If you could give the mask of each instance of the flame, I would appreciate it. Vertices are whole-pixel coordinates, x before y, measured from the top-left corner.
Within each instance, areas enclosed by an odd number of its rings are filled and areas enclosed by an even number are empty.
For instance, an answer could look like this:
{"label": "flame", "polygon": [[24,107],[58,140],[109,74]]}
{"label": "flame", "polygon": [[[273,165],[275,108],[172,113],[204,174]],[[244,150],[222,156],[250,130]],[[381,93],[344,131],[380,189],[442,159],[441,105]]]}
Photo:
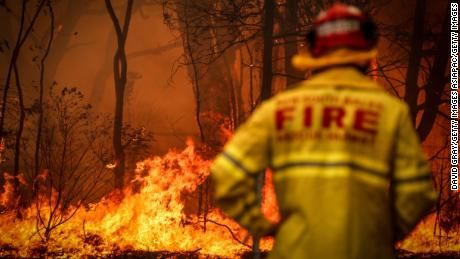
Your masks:
{"label": "flame", "polygon": [[377,58],[373,58],[371,61],[371,64],[370,64],[372,72],[371,71],[371,76],[375,83],[376,81],[377,83],[379,71]]}
{"label": "flame", "polygon": [[6,181],[4,187],[4,191],[1,195],[0,193],[0,206],[7,207],[5,208],[11,207],[11,201],[13,201],[13,193],[14,189],[13,182],[14,177],[9,175],[9,174],[4,173],[4,178]]}
{"label": "flame", "polygon": [[273,222],[274,223],[279,223],[281,219],[279,212],[278,204],[277,203],[275,191],[272,178],[272,172],[269,170],[267,170],[265,176],[265,182],[264,186],[262,190],[263,193],[262,198],[263,196],[262,205],[262,211],[269,221]]}
{"label": "flame", "polygon": [[4,152],[5,148],[5,143],[4,138],[0,138],[0,164],[4,162],[5,161],[6,161],[3,157]]}
{"label": "flame", "polygon": [[[199,185],[205,181],[209,173],[208,168],[211,162],[199,156],[192,141],[188,139],[186,148],[182,151],[171,151],[162,157],[154,157],[138,163],[133,182],[121,192],[113,192],[98,202],[79,209],[71,219],[55,229],[46,244],[42,240],[44,229],[37,229],[37,209],[45,217],[49,217],[46,197],[36,198],[40,205],[22,209],[22,219],[18,219],[15,210],[8,210],[0,215],[0,256],[7,255],[27,257],[36,255],[44,252],[79,256],[116,254],[125,251],[163,251],[176,252],[197,251],[202,255],[229,257],[237,257],[250,250],[251,243],[247,232],[236,223],[222,214],[218,209],[211,209],[207,214],[206,232],[203,228],[204,220],[202,216],[185,213],[186,198],[192,195]],[[12,186],[8,180],[4,192],[0,197],[1,205],[11,200]],[[263,204],[264,211],[269,214],[273,212],[274,192]],[[269,238],[262,241],[261,248],[265,250],[271,249],[273,240]],[[269,193],[267,187],[264,192]]]}
{"label": "flame", "polygon": [[[187,200],[193,199],[194,193],[209,175],[208,167],[212,162],[199,156],[192,141],[188,139],[186,148],[182,151],[172,150],[162,157],[153,157],[138,163],[134,179],[123,191],[110,193],[98,202],[79,209],[70,220],[57,227],[46,242],[42,241],[44,229],[37,227],[37,216],[41,214],[44,219],[49,217],[48,205],[49,197],[41,196],[30,207],[21,209],[20,219],[17,210],[18,199],[14,197],[14,185],[15,177],[5,174],[6,181],[0,196],[0,256],[10,256],[33,257],[47,255],[57,255],[83,257],[90,255],[101,256],[140,251],[192,252],[202,256],[216,256],[235,259],[251,249],[251,239],[246,231],[216,208],[209,209],[206,218],[206,232],[203,227],[204,217],[186,211]],[[459,232],[433,234],[436,217],[434,213],[426,218],[407,239],[397,244],[397,248],[415,252],[435,253],[460,250]],[[262,210],[268,219],[275,223],[280,221],[272,179],[272,173],[267,169],[263,194]],[[273,238],[266,238],[261,241],[261,250],[270,250],[273,244]],[[44,171],[35,180],[43,183],[48,176],[48,171]],[[17,176],[17,180],[24,183],[22,176]],[[56,193],[52,193],[51,199],[56,199]]]}
{"label": "flame", "polygon": [[110,163],[106,164],[106,168],[110,169],[114,169],[117,165],[117,164],[115,161],[114,163]]}
{"label": "flame", "polygon": [[407,238],[397,244],[396,247],[403,250],[416,252],[421,253],[436,254],[449,252],[460,251],[460,230],[453,230],[448,233],[438,227],[435,233],[436,219],[436,213],[432,213],[419,223],[415,229]]}

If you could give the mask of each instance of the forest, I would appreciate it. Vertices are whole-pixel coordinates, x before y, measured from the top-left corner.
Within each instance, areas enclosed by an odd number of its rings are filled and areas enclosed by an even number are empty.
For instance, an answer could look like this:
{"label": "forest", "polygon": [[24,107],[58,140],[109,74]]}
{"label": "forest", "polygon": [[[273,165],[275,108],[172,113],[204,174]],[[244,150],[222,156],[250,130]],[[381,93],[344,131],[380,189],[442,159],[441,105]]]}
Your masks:
{"label": "forest", "polygon": [[[273,238],[253,240],[246,230],[222,213],[213,203],[213,186],[208,177],[210,164],[234,132],[262,102],[311,76],[311,72],[296,71],[291,62],[293,55],[306,51],[306,35],[318,13],[336,2],[329,0],[0,0],[0,258],[54,257],[183,258],[234,258],[265,254],[272,248]],[[407,102],[416,129],[431,166],[433,183],[440,195],[435,207],[408,237],[396,245],[400,258],[460,258],[460,193],[450,191],[450,52],[450,2],[446,0],[346,0],[342,2],[356,6],[373,16],[379,31],[378,55],[366,73],[389,93]],[[266,217],[275,222],[279,219],[271,172],[267,171],[260,180],[261,205]]]}

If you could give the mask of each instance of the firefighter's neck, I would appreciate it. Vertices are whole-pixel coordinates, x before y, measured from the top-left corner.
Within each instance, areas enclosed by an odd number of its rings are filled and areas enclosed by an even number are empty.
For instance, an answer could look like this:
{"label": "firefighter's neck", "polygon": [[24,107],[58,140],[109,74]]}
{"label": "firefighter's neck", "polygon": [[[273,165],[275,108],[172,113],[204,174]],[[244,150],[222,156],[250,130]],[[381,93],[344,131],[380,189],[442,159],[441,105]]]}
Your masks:
{"label": "firefighter's neck", "polygon": [[369,65],[367,64],[348,63],[347,63],[345,64],[339,64],[327,66],[316,69],[312,71],[312,75],[315,75],[326,71],[331,69],[340,68],[353,68],[363,74],[366,74],[369,67]]}

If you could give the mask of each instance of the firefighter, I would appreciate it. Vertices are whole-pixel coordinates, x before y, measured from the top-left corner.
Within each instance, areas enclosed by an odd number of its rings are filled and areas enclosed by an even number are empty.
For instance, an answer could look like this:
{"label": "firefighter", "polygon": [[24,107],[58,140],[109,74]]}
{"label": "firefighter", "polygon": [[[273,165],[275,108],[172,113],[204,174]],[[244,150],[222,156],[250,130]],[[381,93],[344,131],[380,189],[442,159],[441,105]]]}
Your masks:
{"label": "firefighter", "polygon": [[[262,103],[245,123],[240,127],[215,160],[211,168],[211,175],[215,185],[215,200],[224,212],[250,231],[253,236],[261,237],[276,230],[275,243],[269,258],[344,259],[356,258],[361,259],[395,258],[394,243],[406,236],[433,205],[437,195],[432,185],[430,169],[413,126],[408,107],[404,102],[390,95],[369,77],[364,74],[372,59],[376,57],[377,32],[375,26],[368,17],[356,7],[335,3],[331,8],[320,13],[314,22],[312,32],[308,34],[309,52],[295,57],[293,63],[295,67],[314,71],[310,79]],[[282,220],[280,224],[275,225],[266,220],[261,211],[255,190],[258,174],[268,168],[272,170],[274,184]]]}

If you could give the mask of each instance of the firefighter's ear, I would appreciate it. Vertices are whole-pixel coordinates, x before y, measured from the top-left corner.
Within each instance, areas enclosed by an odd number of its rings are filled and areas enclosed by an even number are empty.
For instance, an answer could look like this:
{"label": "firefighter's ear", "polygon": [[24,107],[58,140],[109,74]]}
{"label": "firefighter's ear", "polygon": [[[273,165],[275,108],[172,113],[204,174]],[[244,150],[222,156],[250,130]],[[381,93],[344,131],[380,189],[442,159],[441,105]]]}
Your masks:
{"label": "firefighter's ear", "polygon": [[310,49],[314,49],[315,48],[316,38],[316,34],[315,30],[313,30],[309,31],[306,35],[306,38],[308,46]]}

